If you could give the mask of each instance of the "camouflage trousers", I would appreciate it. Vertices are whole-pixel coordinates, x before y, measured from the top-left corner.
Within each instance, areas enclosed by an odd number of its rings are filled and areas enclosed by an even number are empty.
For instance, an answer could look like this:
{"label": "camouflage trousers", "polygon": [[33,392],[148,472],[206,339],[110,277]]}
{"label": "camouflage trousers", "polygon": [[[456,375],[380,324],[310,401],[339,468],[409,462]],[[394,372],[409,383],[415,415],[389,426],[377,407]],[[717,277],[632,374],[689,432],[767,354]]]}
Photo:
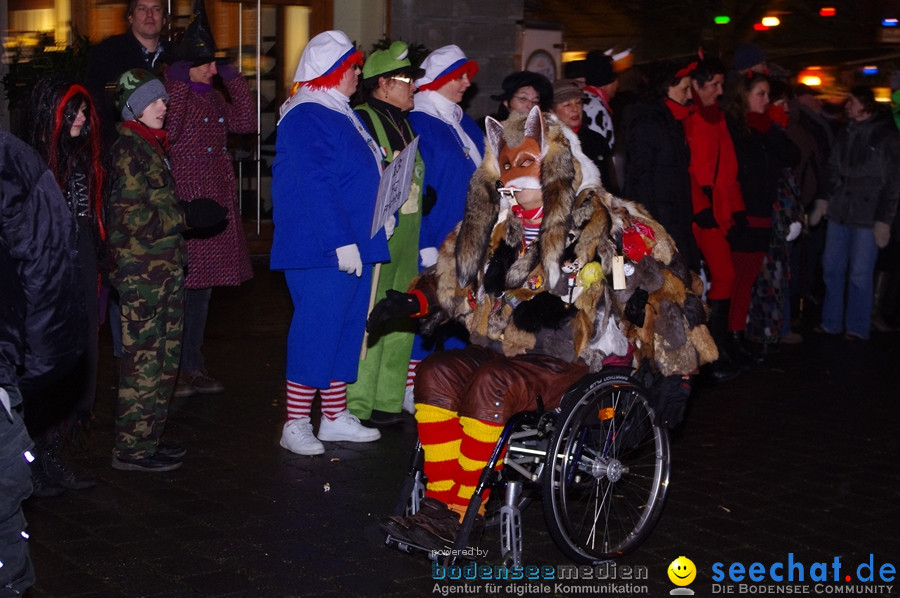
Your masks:
{"label": "camouflage trousers", "polygon": [[145,281],[126,282],[118,286],[121,310],[122,348],[123,354],[119,361],[119,378],[118,399],[115,412],[115,455],[133,458],[140,458],[154,453],[167,421],[169,402],[175,387],[180,360],[184,304],[184,270],[176,269],[166,279],[152,284]]}

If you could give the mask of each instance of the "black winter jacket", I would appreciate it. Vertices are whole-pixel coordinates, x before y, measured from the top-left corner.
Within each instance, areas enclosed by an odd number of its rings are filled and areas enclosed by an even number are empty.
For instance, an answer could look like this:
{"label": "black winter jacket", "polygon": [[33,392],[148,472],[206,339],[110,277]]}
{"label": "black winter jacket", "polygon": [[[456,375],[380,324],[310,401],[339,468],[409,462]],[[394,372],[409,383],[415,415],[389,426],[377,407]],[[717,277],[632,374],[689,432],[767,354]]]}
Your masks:
{"label": "black winter jacket", "polygon": [[700,258],[692,230],[693,211],[689,170],[690,150],[685,138],[683,125],[662,102],[636,104],[625,126],[625,142],[626,154],[623,196],[644,205],[673,238],[687,265],[694,270],[699,270]]}
{"label": "black winter jacket", "polygon": [[[800,152],[781,127],[773,123],[765,133],[752,129],[742,132],[730,117],[728,122],[733,141],[738,162],[738,177],[746,209],[746,216],[760,218],[772,218],[779,185],[786,168],[791,168],[799,162]],[[771,224],[766,228],[747,226],[739,226],[729,233],[729,240],[734,251],[749,252],[767,251],[772,235]]]}
{"label": "black winter jacket", "polygon": [[845,225],[871,228],[876,221],[892,225],[900,195],[900,175],[897,170],[900,163],[900,136],[889,113],[880,112],[861,122],[851,121],[838,133],[829,161],[830,189],[828,211],[829,220]]}
{"label": "black winter jacket", "polygon": [[0,386],[20,388],[24,394],[36,391],[67,371],[83,351],[86,333],[83,303],[75,258],[75,221],[52,174],[32,148],[6,131],[0,132],[0,284]]}

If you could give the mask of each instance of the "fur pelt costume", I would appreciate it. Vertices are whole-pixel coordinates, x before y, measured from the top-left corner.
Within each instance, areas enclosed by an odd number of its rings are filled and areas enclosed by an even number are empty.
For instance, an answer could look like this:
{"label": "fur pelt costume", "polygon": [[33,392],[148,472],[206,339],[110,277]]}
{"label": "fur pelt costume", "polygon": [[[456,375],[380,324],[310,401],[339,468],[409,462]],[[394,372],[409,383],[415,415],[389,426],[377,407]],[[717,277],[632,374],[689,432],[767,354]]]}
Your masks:
{"label": "fur pelt costume", "polygon": [[[570,361],[584,361],[594,372],[611,360],[630,360],[635,367],[646,361],[656,372],[666,375],[694,373],[700,365],[716,360],[717,349],[705,325],[706,313],[699,296],[703,288],[698,276],[685,267],[669,234],[639,205],[605,192],[596,168],[581,151],[576,135],[554,117],[535,108],[526,116],[514,115],[502,124],[489,117],[486,122],[488,145],[485,158],[469,183],[464,219],[443,243],[436,266],[425,271],[412,285],[426,296],[430,309],[424,329],[451,318],[461,319],[469,330],[472,342],[511,356],[535,352]],[[538,239],[526,245],[522,221],[513,215],[498,191],[498,182],[509,182],[503,171],[511,169],[506,156],[531,139],[540,147],[540,178],[544,212]],[[617,255],[624,257],[625,286],[614,291],[612,274]]]}

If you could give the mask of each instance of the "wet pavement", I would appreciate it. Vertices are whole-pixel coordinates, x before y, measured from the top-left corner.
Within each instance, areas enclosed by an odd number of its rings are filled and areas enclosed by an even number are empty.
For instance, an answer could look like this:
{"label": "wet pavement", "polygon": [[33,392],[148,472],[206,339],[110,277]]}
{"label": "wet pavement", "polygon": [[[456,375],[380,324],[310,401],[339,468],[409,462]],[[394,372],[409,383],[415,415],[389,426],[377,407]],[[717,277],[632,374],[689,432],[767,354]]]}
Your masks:
{"label": "wet pavement", "polygon": [[[639,549],[606,568],[585,570],[578,581],[521,580],[493,585],[484,581],[434,580],[433,564],[422,555],[407,555],[384,546],[377,521],[392,508],[415,441],[414,421],[384,431],[382,440],[371,444],[327,443],[324,456],[302,458],[278,446],[284,416],[284,346],[291,308],[282,274],[268,272],[265,258],[254,258],[256,278],[239,288],[214,290],[205,347],[208,370],[227,387],[223,394],[174,400],[166,437],[189,448],[181,470],[157,474],[115,471],[110,466],[116,367],[104,329],[95,428],[82,449],[69,454],[71,463],[99,479],[97,487],[51,499],[30,499],[25,506],[37,579],[30,597],[349,596],[515,595],[520,596],[665,596],[675,587],[666,572],[674,558],[684,555],[696,565],[697,577],[689,586],[697,595],[791,593],[900,596],[900,582],[893,578],[900,563],[900,411],[898,333],[874,335],[869,342],[852,342],[806,334],[804,344],[785,347],[762,365],[726,384],[697,388],[684,423],[672,437],[673,468],[667,504],[657,528]],[[543,521],[542,504],[534,503],[525,510],[524,564],[548,567],[558,578],[560,566],[571,564],[554,546]],[[496,530],[489,529],[482,541],[487,563],[496,563],[500,553]],[[747,577],[756,562],[757,582]]]}

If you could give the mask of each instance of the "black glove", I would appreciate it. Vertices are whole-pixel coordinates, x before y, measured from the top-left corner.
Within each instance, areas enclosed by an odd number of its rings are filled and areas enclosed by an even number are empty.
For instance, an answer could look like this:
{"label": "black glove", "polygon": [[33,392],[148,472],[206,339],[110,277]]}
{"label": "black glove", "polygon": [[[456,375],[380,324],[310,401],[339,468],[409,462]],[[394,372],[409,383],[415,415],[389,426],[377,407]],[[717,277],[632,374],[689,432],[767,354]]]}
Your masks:
{"label": "black glove", "polygon": [[224,222],[227,215],[227,209],[210,198],[197,198],[191,201],[179,201],[185,212],[185,221],[188,227],[194,229],[200,228],[201,229],[210,228],[219,225]]}
{"label": "black glove", "polygon": [[643,327],[645,322],[645,309],[649,296],[648,292],[638,286],[635,290],[627,302],[624,310],[624,314],[627,319],[636,326]]}
{"label": "black glove", "polygon": [[714,216],[711,208],[705,208],[694,215],[694,221],[700,228],[709,229],[713,229],[718,227],[718,224]]}
{"label": "black glove", "polygon": [[399,317],[410,317],[416,314],[420,311],[420,303],[418,297],[412,294],[402,293],[392,289],[386,290],[386,297],[378,302],[373,308],[366,322],[366,331],[370,333],[376,329],[383,323],[389,320]]}
{"label": "black glove", "polygon": [[747,228],[748,224],[747,216],[745,211],[733,212],[732,217],[734,221],[734,226],[740,228]]}
{"label": "black glove", "polygon": [[565,321],[574,315],[575,311],[568,308],[561,298],[548,292],[541,292],[529,300],[522,302],[514,308],[512,316],[515,324],[519,329],[528,332],[536,332],[542,328],[552,330],[560,328]]}

